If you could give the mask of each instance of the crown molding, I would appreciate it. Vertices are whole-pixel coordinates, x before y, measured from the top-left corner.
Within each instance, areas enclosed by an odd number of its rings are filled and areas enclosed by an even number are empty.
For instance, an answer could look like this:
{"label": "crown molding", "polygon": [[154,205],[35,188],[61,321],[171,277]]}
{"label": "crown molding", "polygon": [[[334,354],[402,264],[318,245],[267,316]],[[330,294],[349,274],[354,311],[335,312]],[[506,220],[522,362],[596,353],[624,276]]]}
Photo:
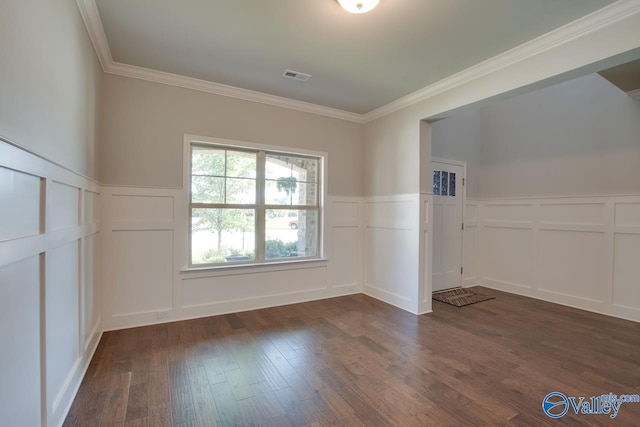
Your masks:
{"label": "crown molding", "polygon": [[278,96],[194,78],[174,74],[116,62],[112,62],[104,69],[106,73],[149,81],[229,97],[242,100],[260,103],[293,110],[359,123],[363,123],[364,116],[359,114]]}
{"label": "crown molding", "polygon": [[435,83],[396,100],[365,114],[363,119],[366,123],[428,99],[432,97],[527,59],[613,24],[634,14],[640,13],[640,0],[618,0],[618,1],[594,12],[493,57],[441,80]]}
{"label": "crown molding", "polygon": [[628,95],[635,99],[640,100],[640,89],[638,89],[631,91],[627,92]]}
{"label": "crown molding", "polygon": [[640,0],[619,0],[612,4],[534,39],[396,100],[365,114],[359,114],[255,91],[126,64],[114,62],[111,53],[97,8],[94,0],[76,0],[86,27],[102,68],[105,73],[140,79],[214,94],[294,110],[360,123],[366,123],[405,108],[492,73],[594,32],[640,12]]}
{"label": "crown molding", "polygon": [[297,100],[198,79],[150,69],[116,62],[113,60],[95,0],[76,0],[77,4],[102,68],[105,73],[128,77],[185,88],[248,101],[314,114],[359,123],[364,123],[364,115],[345,111]]}
{"label": "crown molding", "polygon": [[107,40],[99,13],[96,5],[95,0],[76,0],[80,13],[97,56],[103,70],[104,71],[113,61],[110,49]]}

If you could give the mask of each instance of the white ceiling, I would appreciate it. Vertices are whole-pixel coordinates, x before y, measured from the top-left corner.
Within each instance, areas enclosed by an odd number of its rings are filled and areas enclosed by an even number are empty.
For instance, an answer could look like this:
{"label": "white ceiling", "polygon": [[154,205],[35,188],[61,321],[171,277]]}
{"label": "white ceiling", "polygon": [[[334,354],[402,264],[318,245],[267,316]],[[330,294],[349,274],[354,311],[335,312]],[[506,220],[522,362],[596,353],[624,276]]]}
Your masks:
{"label": "white ceiling", "polygon": [[[371,12],[361,15],[348,14],[333,0],[95,0],[113,60],[122,63],[232,86],[360,114],[364,114],[517,46],[608,5],[615,0],[381,0],[379,6]],[[311,74],[313,78],[305,83],[280,77],[285,68]]]}

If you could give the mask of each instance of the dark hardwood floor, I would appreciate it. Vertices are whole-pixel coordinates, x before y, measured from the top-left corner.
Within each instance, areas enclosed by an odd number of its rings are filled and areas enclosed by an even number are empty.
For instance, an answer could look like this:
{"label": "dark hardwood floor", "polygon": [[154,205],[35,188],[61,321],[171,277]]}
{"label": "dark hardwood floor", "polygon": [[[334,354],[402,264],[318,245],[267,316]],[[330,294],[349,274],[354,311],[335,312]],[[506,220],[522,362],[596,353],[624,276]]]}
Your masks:
{"label": "dark hardwood floor", "polygon": [[640,403],[624,403],[614,421],[605,415],[576,415],[571,412],[555,421],[542,412],[542,400],[548,392],[558,391],[570,396],[640,393],[640,324],[630,322],[478,287],[481,292],[498,295],[497,299],[462,308],[434,302],[434,314],[416,316],[363,295],[357,295],[307,303],[105,333],[66,420],[65,426],[230,426],[237,425],[292,426],[352,425],[357,426],[450,426],[640,425]]}

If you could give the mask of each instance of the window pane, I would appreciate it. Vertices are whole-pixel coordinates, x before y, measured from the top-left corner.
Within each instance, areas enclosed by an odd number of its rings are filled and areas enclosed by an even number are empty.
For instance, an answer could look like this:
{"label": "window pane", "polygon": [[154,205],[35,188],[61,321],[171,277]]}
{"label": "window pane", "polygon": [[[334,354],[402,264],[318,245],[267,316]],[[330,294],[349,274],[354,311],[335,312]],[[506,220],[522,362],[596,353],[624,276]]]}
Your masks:
{"label": "window pane", "polygon": [[225,179],[221,178],[205,176],[193,176],[191,185],[192,197],[192,202],[197,203],[224,203],[225,191]]}
{"label": "window pane", "polygon": [[442,179],[441,194],[443,196],[447,196],[448,194],[448,172],[444,171],[442,171],[441,175]]}
{"label": "window pane", "polygon": [[226,176],[231,177],[252,178],[256,178],[256,171],[257,157],[256,153],[251,153],[236,151],[231,151],[227,150],[227,157]]}
{"label": "window pane", "polygon": [[265,173],[266,179],[276,180],[284,178],[290,178],[292,175],[291,169],[292,167],[292,158],[289,156],[276,155],[272,154],[267,154],[266,157]]}
{"label": "window pane", "polygon": [[256,192],[256,184],[255,180],[249,179],[244,179],[226,178],[226,204],[255,204]]}
{"label": "window pane", "polygon": [[291,181],[291,178],[284,178],[280,180],[267,180],[265,183],[265,203],[268,205],[290,205],[291,203],[292,188],[297,187],[297,182]]}
{"label": "window pane", "polygon": [[317,195],[317,185],[312,183],[298,182],[296,188],[292,195],[292,203],[295,205],[316,205]]}
{"label": "window pane", "polygon": [[255,260],[255,209],[217,209],[193,208],[191,222],[191,244],[192,264],[206,264]]}
{"label": "window pane", "polygon": [[433,194],[436,195],[440,195],[441,174],[442,173],[438,170],[434,170],[433,173]]}
{"label": "window pane", "polygon": [[318,159],[294,158],[293,159],[292,176],[298,181],[302,181],[314,183],[317,183],[318,179]]}
{"label": "window pane", "polygon": [[273,259],[314,256],[318,254],[317,242],[318,234],[318,212],[314,210],[295,210],[274,209],[266,211],[266,232],[265,253],[266,259]]}
{"label": "window pane", "polygon": [[449,173],[449,195],[455,197],[456,195],[456,173]]}
{"label": "window pane", "polygon": [[225,176],[225,150],[222,149],[208,148],[193,146],[192,163],[192,174],[200,175]]}

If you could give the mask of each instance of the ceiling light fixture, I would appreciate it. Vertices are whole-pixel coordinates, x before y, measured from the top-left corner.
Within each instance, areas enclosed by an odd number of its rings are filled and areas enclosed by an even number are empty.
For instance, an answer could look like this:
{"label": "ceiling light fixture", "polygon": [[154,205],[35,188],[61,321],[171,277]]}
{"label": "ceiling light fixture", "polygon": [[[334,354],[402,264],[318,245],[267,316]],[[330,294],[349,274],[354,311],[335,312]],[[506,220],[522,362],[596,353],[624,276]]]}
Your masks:
{"label": "ceiling light fixture", "polygon": [[351,13],[358,14],[369,12],[377,6],[380,0],[337,0],[342,7],[347,11]]}

